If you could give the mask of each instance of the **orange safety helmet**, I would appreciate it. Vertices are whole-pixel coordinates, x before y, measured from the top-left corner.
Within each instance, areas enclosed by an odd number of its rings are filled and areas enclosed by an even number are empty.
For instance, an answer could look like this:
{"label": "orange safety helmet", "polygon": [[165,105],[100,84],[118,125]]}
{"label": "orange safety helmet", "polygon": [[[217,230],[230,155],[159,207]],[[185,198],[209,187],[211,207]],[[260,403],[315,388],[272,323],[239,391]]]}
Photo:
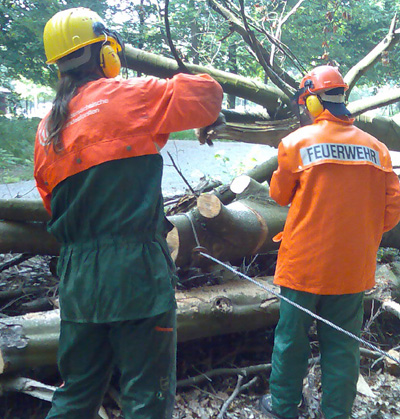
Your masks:
{"label": "orange safety helmet", "polygon": [[304,76],[300,83],[300,88],[298,98],[298,104],[305,105],[305,98],[311,94],[323,93],[325,91],[340,87],[347,91],[348,87],[336,66],[323,65],[315,68]]}

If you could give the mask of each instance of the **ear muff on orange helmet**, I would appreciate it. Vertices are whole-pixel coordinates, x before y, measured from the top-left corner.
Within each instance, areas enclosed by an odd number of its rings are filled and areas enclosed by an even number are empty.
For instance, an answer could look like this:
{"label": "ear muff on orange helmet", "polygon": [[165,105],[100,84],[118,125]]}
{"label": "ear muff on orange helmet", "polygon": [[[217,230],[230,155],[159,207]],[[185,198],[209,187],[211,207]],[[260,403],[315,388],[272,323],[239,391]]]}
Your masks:
{"label": "ear muff on orange helmet", "polygon": [[306,97],[305,104],[307,109],[312,116],[315,117],[319,116],[323,111],[324,107],[320,98],[316,95],[311,95]]}

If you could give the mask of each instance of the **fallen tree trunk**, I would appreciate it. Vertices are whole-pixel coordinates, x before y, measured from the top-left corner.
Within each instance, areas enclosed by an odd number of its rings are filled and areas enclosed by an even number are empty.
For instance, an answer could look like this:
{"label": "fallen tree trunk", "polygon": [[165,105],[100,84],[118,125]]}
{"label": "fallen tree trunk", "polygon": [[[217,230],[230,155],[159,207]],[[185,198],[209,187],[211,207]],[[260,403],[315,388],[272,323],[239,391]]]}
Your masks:
{"label": "fallen tree trunk", "polygon": [[[221,84],[225,93],[241,97],[263,106],[273,115],[276,114],[282,115],[287,114],[290,103],[290,99],[281,90],[274,86],[269,86],[256,80],[204,66],[185,63],[186,68],[193,74],[206,73],[210,75]],[[146,74],[164,78],[169,78],[180,72],[179,66],[175,60],[151,53],[127,45],[125,50],[127,66],[129,68]],[[284,109],[280,110],[282,103],[287,105]]]}
{"label": "fallen tree trunk", "polygon": [[218,259],[235,262],[244,257],[276,250],[280,245],[271,239],[283,229],[288,209],[277,205],[269,196],[269,189],[247,176],[243,176],[235,179],[231,186],[232,192],[236,194],[237,200],[225,206],[221,202],[216,195],[204,194],[197,199],[197,207],[188,213],[176,215],[169,217],[169,221],[174,225],[174,229],[168,234],[167,241],[173,258],[178,267],[201,266],[207,261],[198,258],[197,248],[203,251],[208,252]]}
{"label": "fallen tree trunk", "polygon": [[[221,285],[207,286],[187,291],[177,291],[176,296],[178,308],[177,315],[177,327],[178,343],[208,337],[257,330],[273,326],[277,323],[279,316],[279,301],[277,297],[252,283],[237,279],[226,282]],[[4,374],[47,365],[55,365],[60,327],[59,309],[46,312],[34,313],[0,320],[0,374]],[[272,277],[257,278],[257,280],[266,286],[277,291],[277,287],[272,284]],[[365,297],[365,311],[369,313],[373,301],[374,293]]]}
{"label": "fallen tree trunk", "polygon": [[[285,119],[279,121],[265,122],[250,124],[245,124],[229,122],[225,130],[221,131],[218,138],[223,139],[228,139],[240,142],[268,145],[275,147],[279,145],[280,140],[292,132],[300,126],[295,119]],[[355,118],[354,125],[375,137],[387,146],[390,151],[400,151],[400,143],[399,139],[400,127],[400,113],[392,117],[360,115]],[[398,101],[399,98],[394,97],[393,102]],[[365,106],[366,101],[362,100]]]}
{"label": "fallen tree trunk", "polygon": [[26,253],[38,255],[58,255],[60,247],[54,236],[47,232],[45,223],[35,222],[0,221],[0,253]]}
{"label": "fallen tree trunk", "polygon": [[[251,283],[246,283],[240,280],[234,280],[222,285],[204,287],[184,292],[177,291],[176,296],[178,307],[178,341],[183,342],[196,339],[224,334],[248,331],[275,325],[278,319],[279,305],[277,298]],[[47,365],[55,365],[59,333],[59,309],[46,312],[34,313],[0,320],[0,374]],[[272,278],[261,278],[260,281],[271,287]]]}
{"label": "fallen tree trunk", "polygon": [[[224,260],[234,260],[248,255],[255,251],[262,252],[267,252],[278,248],[278,244],[271,241],[272,237],[283,229],[288,208],[279,206],[269,198],[267,186],[264,192],[262,187],[253,192],[247,197],[237,189],[233,191],[227,185],[223,185],[201,199],[200,209],[196,208],[186,214],[178,214],[167,217],[175,227],[169,234],[168,241],[176,263],[178,267],[187,266],[193,262],[192,250],[198,245],[194,234],[195,230],[201,245],[209,250],[214,256]],[[38,255],[59,255],[59,244],[52,235],[47,232],[45,223],[38,222],[0,221],[0,253],[26,253]],[[44,209],[31,212],[27,211],[26,200],[13,200],[12,205],[8,205],[6,200],[0,200],[0,213],[2,204],[6,203],[6,210],[2,213],[15,220],[35,218],[42,219],[47,213]],[[262,181],[268,180],[277,166],[276,156],[248,172],[252,178]],[[400,249],[400,223],[382,237],[381,246]],[[225,228],[213,219],[222,220],[233,228],[231,238]],[[42,205],[40,200],[32,201],[32,208]],[[206,209],[211,205],[211,212]],[[231,185],[236,185],[234,180]],[[231,202],[236,197],[237,201]],[[15,212],[9,209],[14,208]]]}
{"label": "fallen tree trunk", "polygon": [[16,221],[33,222],[33,221],[40,222],[45,222],[49,221],[50,217],[44,207],[41,199],[21,199],[15,198],[13,199],[0,199],[0,220]]}

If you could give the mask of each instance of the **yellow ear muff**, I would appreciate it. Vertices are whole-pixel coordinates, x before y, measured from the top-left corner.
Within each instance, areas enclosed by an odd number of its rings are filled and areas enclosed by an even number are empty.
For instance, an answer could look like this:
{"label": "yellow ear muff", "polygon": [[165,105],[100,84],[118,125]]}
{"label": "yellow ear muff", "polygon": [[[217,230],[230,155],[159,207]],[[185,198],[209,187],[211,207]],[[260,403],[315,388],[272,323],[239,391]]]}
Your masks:
{"label": "yellow ear muff", "polygon": [[316,95],[311,95],[306,98],[306,105],[307,109],[312,116],[315,117],[319,116],[322,112],[323,112],[324,108],[319,97]]}
{"label": "yellow ear muff", "polygon": [[121,63],[118,55],[116,50],[114,49],[112,45],[108,44],[104,44],[100,51],[100,64],[104,74],[108,78],[113,78],[117,76],[120,72],[121,67]]}

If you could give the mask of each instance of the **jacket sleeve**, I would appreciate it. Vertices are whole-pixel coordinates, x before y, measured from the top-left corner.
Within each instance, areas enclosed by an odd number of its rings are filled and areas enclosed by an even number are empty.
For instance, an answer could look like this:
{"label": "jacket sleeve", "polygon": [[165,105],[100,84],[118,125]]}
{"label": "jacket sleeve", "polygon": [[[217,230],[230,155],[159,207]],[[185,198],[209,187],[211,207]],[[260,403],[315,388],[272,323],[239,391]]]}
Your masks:
{"label": "jacket sleeve", "polygon": [[270,187],[270,196],[280,205],[285,206],[291,203],[298,185],[300,174],[292,172],[288,156],[282,141],[278,148],[278,169],[272,175]]}
{"label": "jacket sleeve", "polygon": [[174,132],[196,128],[200,128],[211,124],[217,120],[222,105],[223,93],[222,87],[210,76],[206,74],[194,75],[179,73],[171,79],[159,81],[157,87],[153,91],[154,95],[149,105],[149,114],[153,122],[153,134],[167,134]]}
{"label": "jacket sleeve", "polygon": [[384,225],[384,232],[388,231],[397,225],[400,220],[400,183],[398,177],[393,171],[386,174],[386,203]]}

